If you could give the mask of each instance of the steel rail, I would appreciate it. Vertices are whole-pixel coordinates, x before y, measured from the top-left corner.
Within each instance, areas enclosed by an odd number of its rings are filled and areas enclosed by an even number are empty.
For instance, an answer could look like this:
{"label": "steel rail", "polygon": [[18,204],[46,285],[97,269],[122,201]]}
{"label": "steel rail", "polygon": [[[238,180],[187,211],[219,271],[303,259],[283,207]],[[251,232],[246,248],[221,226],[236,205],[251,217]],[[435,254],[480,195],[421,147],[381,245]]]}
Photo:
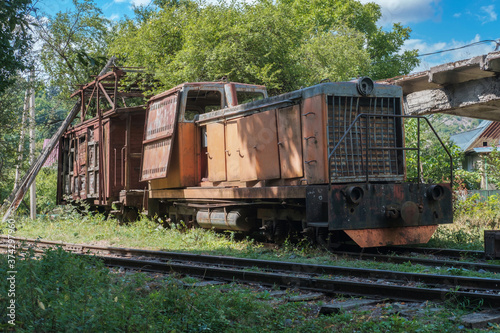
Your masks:
{"label": "steel rail", "polygon": [[380,247],[372,248],[366,248],[362,249],[356,246],[343,245],[340,251],[351,252],[357,252],[367,254],[391,254],[395,253],[400,254],[408,252],[420,254],[429,255],[443,256],[453,258],[464,258],[485,259],[485,255],[484,251],[474,250],[449,249],[445,248],[437,248],[415,247],[393,246]]}
{"label": "steel rail", "polygon": [[450,260],[429,259],[425,258],[402,256],[386,255],[382,254],[370,253],[348,252],[338,251],[334,251],[331,253],[362,260],[371,260],[381,262],[386,262],[398,264],[410,262],[414,264],[418,264],[426,266],[439,266],[455,268],[461,268],[471,270],[482,270],[495,273],[500,273],[500,265],[481,263],[475,263],[462,261]]}
{"label": "steel rail", "polygon": [[329,294],[359,296],[373,296],[397,300],[412,301],[422,301],[426,300],[439,301],[462,301],[467,300],[481,307],[500,307],[500,297],[497,293],[493,294],[436,288],[423,288],[394,285],[377,284],[370,282],[358,282],[320,278],[272,272],[258,272],[245,270],[174,263],[168,262],[164,263],[141,260],[136,260],[112,257],[99,257],[108,266],[122,267],[137,270],[153,272],[186,274],[206,279],[221,280],[231,282],[236,281],[246,283],[257,283],[270,286],[278,286],[282,288],[296,288]]}
{"label": "steel rail", "polygon": [[[214,265],[230,267],[255,268],[280,272],[313,276],[336,276],[340,275],[370,279],[385,279],[392,282],[419,282],[428,286],[439,287],[446,286],[455,288],[484,289],[500,291],[500,279],[496,279],[447,275],[439,275],[403,272],[375,269],[369,269],[337,266],[301,263],[282,261],[274,261],[233,257],[159,251],[125,248],[106,247],[82,244],[71,244],[49,241],[40,241],[22,238],[15,238],[19,241],[24,241],[39,245],[52,246],[61,246],[66,250],[74,252],[98,254],[102,256],[104,251],[110,254],[157,258],[163,260],[189,262],[199,265]],[[5,245],[0,245],[0,248],[5,248]]]}

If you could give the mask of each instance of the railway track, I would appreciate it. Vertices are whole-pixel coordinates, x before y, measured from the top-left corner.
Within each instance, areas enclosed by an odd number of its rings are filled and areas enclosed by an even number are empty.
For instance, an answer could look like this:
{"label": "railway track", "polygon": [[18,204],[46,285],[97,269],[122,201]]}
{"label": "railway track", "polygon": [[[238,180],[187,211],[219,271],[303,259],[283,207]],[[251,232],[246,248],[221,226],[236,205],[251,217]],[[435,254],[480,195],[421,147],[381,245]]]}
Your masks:
{"label": "railway track", "polygon": [[[79,244],[67,244],[56,242],[17,238],[19,248],[37,245],[37,251],[43,251],[44,248],[60,246],[66,250],[82,254],[91,254],[96,256],[108,266],[151,272],[175,273],[222,281],[238,281],[244,283],[256,283],[269,286],[278,286],[282,288],[296,288],[328,294],[340,294],[354,296],[366,296],[405,301],[419,301],[430,300],[437,301],[454,300],[458,301],[467,300],[471,303],[485,307],[500,307],[500,279],[491,279],[445,275],[424,274],[372,269],[367,269],[322,265],[217,256],[109,247]],[[4,236],[0,248],[6,248]]]}
{"label": "railway track", "polygon": [[382,254],[372,253],[350,252],[338,251],[334,251],[333,254],[363,260],[369,260],[381,262],[385,262],[399,264],[408,263],[424,265],[424,266],[439,267],[457,268],[478,271],[483,271],[487,272],[500,273],[500,265],[489,264],[484,262],[478,262],[480,263],[445,259],[434,259],[409,256],[399,256]]}
{"label": "railway track", "polygon": [[346,245],[342,247],[342,251],[335,251],[338,252],[354,252],[366,254],[396,254],[400,255],[412,253],[413,254],[430,255],[439,257],[443,257],[459,259],[469,258],[478,259],[486,259],[484,251],[472,250],[449,249],[443,248],[410,247],[396,246],[391,246],[372,248],[368,248],[362,249],[357,246],[352,246]]}

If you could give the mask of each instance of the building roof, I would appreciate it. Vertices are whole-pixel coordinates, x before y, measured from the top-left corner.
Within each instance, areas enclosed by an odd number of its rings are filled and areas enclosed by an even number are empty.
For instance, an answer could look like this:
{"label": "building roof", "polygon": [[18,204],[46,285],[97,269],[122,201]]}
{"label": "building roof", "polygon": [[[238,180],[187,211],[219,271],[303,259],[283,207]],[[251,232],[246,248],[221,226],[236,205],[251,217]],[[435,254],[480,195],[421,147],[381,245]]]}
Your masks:
{"label": "building roof", "polygon": [[493,123],[492,121],[484,120],[474,129],[460,133],[450,136],[450,140],[454,142],[461,150],[466,151],[471,149],[474,142],[476,142],[478,138],[480,138],[483,133],[490,124]]}

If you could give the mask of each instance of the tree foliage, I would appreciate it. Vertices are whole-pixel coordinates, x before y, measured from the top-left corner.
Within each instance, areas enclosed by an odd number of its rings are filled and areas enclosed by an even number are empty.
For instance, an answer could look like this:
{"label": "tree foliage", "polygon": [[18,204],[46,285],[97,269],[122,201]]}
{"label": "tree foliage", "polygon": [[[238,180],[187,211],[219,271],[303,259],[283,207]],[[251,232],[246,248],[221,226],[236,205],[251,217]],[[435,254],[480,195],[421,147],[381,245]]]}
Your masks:
{"label": "tree foliage", "polygon": [[22,77],[16,77],[13,84],[6,88],[1,95],[0,102],[0,176],[0,198],[5,198],[13,188],[15,167],[17,163],[17,153],[19,142],[19,134],[23,125],[21,120],[24,104],[25,91],[28,89],[28,84]]}
{"label": "tree foliage", "polygon": [[155,1],[162,7],[158,10],[147,9],[138,11],[139,17],[135,20],[128,19],[119,25],[117,37],[111,44],[110,53],[124,60],[125,65],[144,67],[149,72],[154,74],[159,83],[158,91],[186,81],[218,80],[224,77],[232,81],[263,84],[273,93],[288,91],[317,83],[324,79],[337,80],[347,80],[357,76],[370,75],[376,79],[408,73],[418,63],[414,51],[400,55],[401,46],[409,36],[410,29],[397,24],[388,33],[377,27],[376,22],[380,16],[380,8],[372,3],[365,4],[352,0],[347,1],[333,0],[322,1],[290,0],[260,0],[250,3],[234,1],[230,2],[220,1],[214,4],[206,4],[192,0],[178,1]]}
{"label": "tree foliage", "polygon": [[[407,119],[405,122],[405,129],[406,147],[411,148],[416,148],[420,145],[420,160],[416,151],[406,151],[407,178],[417,180],[420,171],[420,180],[425,183],[435,183],[450,182],[451,173],[452,169],[454,174],[461,169],[462,163],[463,155],[459,148],[450,141],[449,137],[443,138],[441,143],[425,120],[420,119],[420,137],[418,134],[418,119]],[[450,156],[447,154],[446,149],[450,154],[453,160],[450,160]]]}
{"label": "tree foliage", "polygon": [[48,15],[39,19],[35,29],[41,42],[40,61],[49,78],[49,85],[58,87],[64,96],[68,96],[70,92],[74,91],[77,84],[84,84],[92,80],[91,75],[97,75],[107,60],[107,47],[113,35],[109,20],[104,17],[101,11],[92,0],[73,0],[74,8],[63,12],[59,12],[52,16]]}
{"label": "tree foliage", "polygon": [[25,69],[29,64],[30,60],[28,56],[32,41],[28,27],[28,15],[32,10],[32,0],[18,0],[14,1],[0,1],[0,93],[4,92],[9,86],[13,84],[19,71]]}

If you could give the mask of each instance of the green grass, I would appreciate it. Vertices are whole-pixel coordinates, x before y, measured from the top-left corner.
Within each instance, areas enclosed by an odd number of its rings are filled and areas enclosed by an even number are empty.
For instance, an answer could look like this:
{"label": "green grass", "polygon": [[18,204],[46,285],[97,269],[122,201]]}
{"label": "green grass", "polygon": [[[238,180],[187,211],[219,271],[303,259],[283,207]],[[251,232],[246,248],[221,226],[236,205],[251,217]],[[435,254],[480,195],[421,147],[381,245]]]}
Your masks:
{"label": "green grass", "polygon": [[[399,311],[391,304],[326,316],[318,315],[319,306],[326,301],[292,303],[269,296],[269,291],[235,284],[188,288],[182,285],[196,283],[196,278],[184,277],[183,284],[179,283],[180,277],[110,271],[91,259],[79,258],[58,250],[48,252],[42,260],[18,260],[17,296],[18,312],[18,330],[30,332],[77,331],[212,332],[434,332],[453,332],[460,326],[460,316],[471,311],[470,304],[455,302],[438,306],[430,304],[409,315]],[[344,266],[497,278],[493,273],[480,273],[452,268],[429,268],[421,265],[380,263],[333,256],[304,241],[294,243],[286,241],[280,248],[268,248],[230,232],[220,233],[211,230],[195,229],[166,229],[156,222],[144,218],[137,222],[124,225],[98,214],[82,216],[67,207],[65,212],[32,220],[20,217],[16,218],[16,236],[81,243],[223,255]],[[442,226],[433,238],[434,245],[443,244],[456,248],[478,248],[482,235],[477,235],[485,226],[476,220],[474,229],[465,223],[457,223],[452,226]],[[1,279],[0,306],[6,305],[6,279]],[[0,257],[0,272],[5,273],[5,257]],[[5,317],[0,321],[7,329]],[[3,234],[7,225],[0,225]],[[491,330],[500,329],[492,325]]]}
{"label": "green grass", "polygon": [[[130,273],[107,269],[99,262],[92,258],[83,258],[58,249],[47,251],[41,259],[27,258],[16,262],[16,331],[21,332],[238,332],[436,332],[453,332],[460,325],[459,318],[466,312],[456,307],[437,307],[432,304],[423,304],[414,312],[405,312],[397,309],[395,304],[382,304],[366,309],[331,315],[318,315],[319,306],[329,299],[316,302],[289,302],[284,299],[269,297],[269,291],[236,284],[219,285],[191,288],[179,284],[179,277],[156,274]],[[5,293],[8,288],[6,278],[0,281],[0,307],[5,308],[10,300]],[[0,272],[4,275],[7,266],[6,257],[2,255],[0,259]],[[8,330],[7,317],[1,316],[0,326]],[[184,283],[195,283],[193,278],[185,278]]]}
{"label": "green grass", "polygon": [[456,200],[454,204],[454,223],[449,225],[444,225],[440,226],[427,245],[434,247],[453,248],[469,250],[484,250],[484,230],[496,230],[500,229],[500,196],[496,195],[490,196],[485,199],[481,199],[478,193],[463,200]]}
{"label": "green grass", "polygon": [[[82,216],[74,211],[70,210],[64,213],[52,217],[46,216],[33,220],[26,218],[17,218],[16,223],[16,236],[74,243],[83,243],[158,250],[232,256],[273,260],[289,261],[352,267],[392,270],[407,272],[426,272],[436,274],[471,276],[478,276],[486,278],[499,278],[497,273],[482,273],[456,268],[441,267],[441,268],[428,267],[411,263],[399,264],[358,260],[348,257],[338,257],[324,251],[304,240],[297,243],[286,241],[278,248],[265,247],[249,238],[242,239],[232,232],[217,232],[212,230],[175,228],[171,229],[164,228],[158,223],[145,218],[133,223],[121,224],[114,219],[106,219],[100,214]],[[457,225],[440,227],[433,239],[441,239],[447,234],[441,231],[445,228],[456,228]],[[6,226],[0,224],[0,230]]]}

